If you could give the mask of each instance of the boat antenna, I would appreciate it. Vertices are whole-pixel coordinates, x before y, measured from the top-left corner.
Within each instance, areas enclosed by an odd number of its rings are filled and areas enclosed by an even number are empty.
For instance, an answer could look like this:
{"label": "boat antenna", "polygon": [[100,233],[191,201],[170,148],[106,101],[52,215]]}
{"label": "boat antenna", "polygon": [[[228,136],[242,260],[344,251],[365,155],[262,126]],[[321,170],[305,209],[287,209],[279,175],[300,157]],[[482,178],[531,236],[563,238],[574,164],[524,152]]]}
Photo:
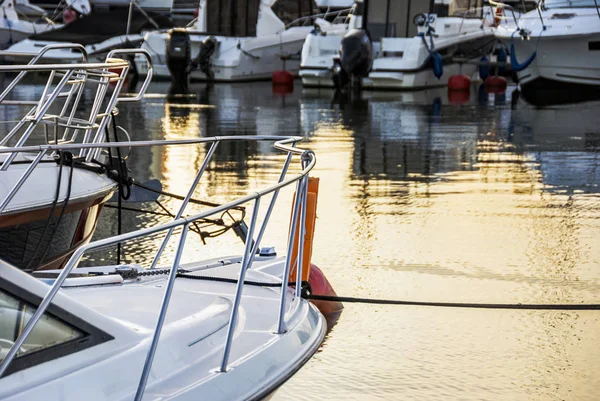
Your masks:
{"label": "boat antenna", "polygon": [[141,8],[135,1],[136,0],[130,0],[129,5],[128,21],[127,22],[126,35],[130,35],[131,22],[133,13],[133,9],[135,6],[139,12],[157,29],[160,29],[159,25],[157,24],[155,20],[148,15],[146,11]]}

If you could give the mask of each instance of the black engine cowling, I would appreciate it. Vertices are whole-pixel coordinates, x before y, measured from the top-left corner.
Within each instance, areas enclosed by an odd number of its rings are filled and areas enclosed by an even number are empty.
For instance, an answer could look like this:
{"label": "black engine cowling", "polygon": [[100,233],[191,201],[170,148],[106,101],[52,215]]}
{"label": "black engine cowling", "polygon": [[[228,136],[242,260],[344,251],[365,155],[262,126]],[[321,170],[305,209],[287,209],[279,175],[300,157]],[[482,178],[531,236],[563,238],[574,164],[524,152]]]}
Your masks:
{"label": "black engine cowling", "polygon": [[189,67],[191,60],[191,43],[189,35],[185,29],[172,29],[169,33],[167,40],[166,51],[166,60],[167,66],[170,72],[173,84],[183,88],[187,87],[188,76],[189,72]]}
{"label": "black engine cowling", "polygon": [[339,60],[335,60],[334,71],[334,81],[339,88],[339,83],[347,82],[351,77],[362,78],[367,77],[372,68],[373,58],[372,42],[366,30],[362,29],[353,29],[345,35],[341,42],[340,53]]}

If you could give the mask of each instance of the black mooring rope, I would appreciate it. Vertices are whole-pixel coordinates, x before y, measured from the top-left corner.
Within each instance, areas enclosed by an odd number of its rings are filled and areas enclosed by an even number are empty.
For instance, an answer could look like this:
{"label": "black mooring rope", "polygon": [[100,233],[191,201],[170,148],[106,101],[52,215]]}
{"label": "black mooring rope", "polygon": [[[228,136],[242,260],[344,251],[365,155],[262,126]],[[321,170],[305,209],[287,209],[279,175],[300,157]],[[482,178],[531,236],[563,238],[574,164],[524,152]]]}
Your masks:
{"label": "black mooring rope", "polygon": [[491,309],[504,309],[527,310],[600,310],[600,304],[520,304],[473,303],[439,302],[413,301],[363,298],[309,294],[307,299],[334,302],[356,303],[389,305],[420,306],[441,307],[464,308]]}
{"label": "black mooring rope", "polygon": [[[302,297],[309,300],[315,300],[332,302],[374,304],[383,305],[420,306],[456,308],[493,309],[532,310],[600,310],[600,304],[524,304],[472,303],[442,302],[410,301],[366,298],[338,296],[333,296],[313,294],[309,282],[302,281]],[[239,280],[221,277],[203,276],[181,273],[177,272],[177,278],[233,283],[237,284]],[[282,283],[271,283],[251,281],[244,281],[245,285],[268,287],[281,287]],[[168,274],[169,269],[144,272],[137,273],[141,276],[148,275]],[[290,282],[289,286],[295,286],[295,282]]]}

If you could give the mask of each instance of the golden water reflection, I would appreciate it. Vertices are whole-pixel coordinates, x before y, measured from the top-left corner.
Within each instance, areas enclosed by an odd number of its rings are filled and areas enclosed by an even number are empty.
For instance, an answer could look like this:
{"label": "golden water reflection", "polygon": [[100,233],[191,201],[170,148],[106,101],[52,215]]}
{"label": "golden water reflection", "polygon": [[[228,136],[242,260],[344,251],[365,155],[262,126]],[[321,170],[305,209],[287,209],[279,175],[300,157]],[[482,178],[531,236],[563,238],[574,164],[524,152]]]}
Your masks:
{"label": "golden water reflection", "polygon": [[[339,295],[413,300],[500,303],[598,303],[600,276],[600,198],[599,137],[600,115],[597,103],[554,109],[536,109],[520,101],[517,109],[511,110],[510,101],[473,94],[468,104],[451,104],[445,90],[402,94],[369,94],[357,99],[336,100],[331,93],[296,90],[288,98],[272,93],[269,84],[198,86],[195,101],[183,106],[165,101],[151,107],[127,105],[139,119],[138,123],[151,138],[180,138],[246,134],[303,135],[319,159],[314,174],[321,179],[317,227],[312,260],[324,269]],[[348,305],[318,354],[274,395],[274,400],[397,400],[404,399],[437,400],[595,400],[600,383],[599,316],[598,312],[476,310]],[[194,196],[224,202],[275,182],[284,158],[263,143],[222,143]],[[179,193],[186,192],[206,154],[206,146],[157,150],[132,168],[144,178],[161,178],[166,189]],[[230,232],[203,245],[195,238],[186,249],[186,259],[241,253],[241,243]],[[283,192],[264,241],[283,252],[291,205],[291,191]],[[155,224],[158,217],[127,217],[130,227]],[[142,258],[156,243],[129,251],[129,257]],[[556,127],[563,120],[571,121],[568,126]],[[166,202],[174,210],[179,202]],[[158,84],[154,91],[167,91]]]}

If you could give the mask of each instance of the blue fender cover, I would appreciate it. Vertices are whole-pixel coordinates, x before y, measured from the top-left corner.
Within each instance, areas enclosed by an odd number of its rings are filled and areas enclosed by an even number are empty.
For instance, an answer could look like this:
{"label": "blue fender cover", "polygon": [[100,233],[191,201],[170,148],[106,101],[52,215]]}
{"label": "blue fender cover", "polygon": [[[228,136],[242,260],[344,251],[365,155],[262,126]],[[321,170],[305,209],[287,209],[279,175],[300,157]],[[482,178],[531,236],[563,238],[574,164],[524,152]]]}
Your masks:
{"label": "blue fender cover", "polygon": [[437,52],[433,52],[432,54],[433,70],[435,76],[439,79],[442,77],[443,73],[443,60],[441,55]]}
{"label": "blue fender cover", "polygon": [[489,59],[487,56],[483,56],[480,60],[479,69],[479,74],[480,78],[484,80],[489,76],[490,72]]}

